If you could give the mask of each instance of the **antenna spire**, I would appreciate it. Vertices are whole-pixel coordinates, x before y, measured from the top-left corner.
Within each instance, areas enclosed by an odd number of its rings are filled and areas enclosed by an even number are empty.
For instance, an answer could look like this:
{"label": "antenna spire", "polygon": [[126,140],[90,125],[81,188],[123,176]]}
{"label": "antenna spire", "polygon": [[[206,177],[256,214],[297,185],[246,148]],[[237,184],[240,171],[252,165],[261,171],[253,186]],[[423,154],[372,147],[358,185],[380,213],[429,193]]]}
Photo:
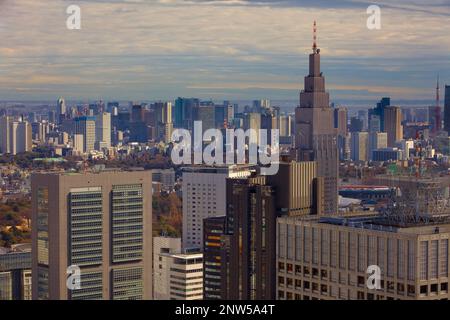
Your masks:
{"label": "antenna spire", "polygon": [[439,73],[437,77],[436,95],[436,106],[439,107],[440,105],[440,88],[439,81],[440,83]]}
{"label": "antenna spire", "polygon": [[314,20],[313,31],[313,53],[316,53],[317,51],[317,27],[316,20]]}

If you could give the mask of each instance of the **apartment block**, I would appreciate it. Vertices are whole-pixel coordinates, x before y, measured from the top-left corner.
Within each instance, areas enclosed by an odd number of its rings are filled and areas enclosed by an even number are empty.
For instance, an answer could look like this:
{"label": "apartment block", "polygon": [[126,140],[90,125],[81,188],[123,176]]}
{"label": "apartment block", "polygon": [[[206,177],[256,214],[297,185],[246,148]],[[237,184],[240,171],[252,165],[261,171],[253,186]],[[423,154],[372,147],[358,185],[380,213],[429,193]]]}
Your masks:
{"label": "apartment block", "polygon": [[181,238],[159,237],[154,237],[154,296],[156,300],[203,300],[203,254],[198,252],[181,251]]}

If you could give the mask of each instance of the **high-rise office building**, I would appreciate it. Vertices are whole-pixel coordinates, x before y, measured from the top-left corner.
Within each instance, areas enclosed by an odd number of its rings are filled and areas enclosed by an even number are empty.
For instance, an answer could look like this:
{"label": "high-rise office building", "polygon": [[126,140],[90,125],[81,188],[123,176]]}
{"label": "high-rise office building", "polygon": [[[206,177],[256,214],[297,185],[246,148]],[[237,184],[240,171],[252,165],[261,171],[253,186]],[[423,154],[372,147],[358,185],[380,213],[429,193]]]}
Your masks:
{"label": "high-rise office building", "polygon": [[297,161],[316,161],[318,166],[318,176],[324,177],[325,185],[325,196],[326,200],[324,204],[323,213],[329,215],[337,213],[338,207],[338,156],[337,141],[334,127],[333,114],[333,110],[330,106],[329,101],[329,93],[325,91],[325,80],[320,69],[320,52],[314,40],[313,52],[309,57],[309,75],[305,77],[304,84],[304,89],[300,94],[300,105],[296,110],[296,133],[295,142]]}
{"label": "high-rise office building", "polygon": [[429,121],[430,125],[430,130],[433,137],[436,137],[438,134],[442,129],[442,114],[440,104],[440,92],[439,75],[437,79],[436,90],[436,102],[434,106],[429,107],[428,116]]}
{"label": "high-rise office building", "polygon": [[184,249],[193,248],[203,248],[203,219],[216,216],[224,216],[226,213],[226,178],[233,177],[245,177],[251,174],[248,166],[223,166],[221,167],[194,167],[184,168],[182,176],[183,208],[183,232],[182,245]]}
{"label": "high-rise office building", "polygon": [[222,258],[222,241],[223,241],[222,237],[225,233],[226,216],[222,216],[218,217],[211,217],[203,220],[203,231],[204,237],[203,244],[203,269],[204,297],[205,300],[222,300],[222,286],[226,285],[222,281],[222,263],[226,260]]}
{"label": "high-rise office building", "polygon": [[[407,225],[391,225],[378,215],[360,215],[337,217],[312,217],[308,218],[284,217],[277,218],[277,300],[395,300],[399,299],[410,300],[448,300],[450,293],[448,286],[449,272],[449,248],[450,224],[440,224],[414,223]],[[377,288],[368,286],[368,266],[380,268],[381,278]]]}
{"label": "high-rise office building", "polygon": [[10,139],[11,141],[10,134],[10,128],[11,118],[8,116],[2,116],[0,119],[0,152],[4,154],[7,154],[11,152]]}
{"label": "high-rise office building", "polygon": [[28,152],[32,150],[32,128],[30,123],[22,120],[18,121],[14,121],[11,117],[7,116],[0,117],[0,152],[6,154],[16,155],[18,153]]}
{"label": "high-rise office building", "polygon": [[374,132],[369,134],[368,147],[368,158],[369,160],[373,160],[373,151],[377,149],[387,148],[387,133],[383,132]]}
{"label": "high-rise office building", "polygon": [[369,150],[368,151],[369,143],[369,136],[368,132],[352,132],[351,137],[351,159],[354,161],[366,161],[368,160],[368,156]]}
{"label": "high-rise office building", "polygon": [[292,134],[292,125],[291,127],[292,121],[292,117],[289,115],[280,115],[279,118],[279,125],[278,127],[280,131],[279,132],[280,137],[290,137]]}
{"label": "high-rise office building", "polygon": [[384,130],[387,134],[388,140],[388,147],[395,147],[396,142],[403,139],[402,113],[400,107],[391,106],[384,109]]}
{"label": "high-rise office building", "polygon": [[189,130],[193,130],[193,123],[195,119],[197,114],[197,110],[199,107],[200,103],[199,99],[193,98],[180,98],[180,97],[176,99],[173,117],[174,125],[175,128],[183,128]]}
{"label": "high-rise office building", "polygon": [[5,248],[0,248],[0,300],[31,300],[31,252],[28,248],[27,250],[15,251],[5,250]]}
{"label": "high-rise office building", "polygon": [[67,111],[65,100],[62,97],[58,99],[57,104],[56,113],[57,123],[60,124],[65,119]]}
{"label": "high-rise office building", "polygon": [[229,257],[229,262],[223,266],[229,270],[224,272],[227,276],[221,280],[225,282],[222,294],[222,299],[243,300],[266,300],[275,298],[275,292],[276,280],[274,272],[276,251],[274,238],[276,217],[275,188],[267,184],[267,178],[263,176],[257,176],[244,179],[227,179],[227,232],[230,236],[229,241],[229,247],[223,247]]}
{"label": "high-rise office building", "polygon": [[444,115],[444,128],[449,134],[450,136],[450,85],[445,85],[445,96]]}
{"label": "high-rise office building", "polygon": [[134,123],[141,122],[143,122],[144,118],[144,110],[143,106],[139,104],[140,105],[133,105],[131,109],[131,114],[130,121]]}
{"label": "high-rise office building", "polygon": [[25,121],[21,121],[17,123],[16,132],[12,135],[16,134],[15,145],[15,153],[30,152],[32,149],[32,128],[30,123]]}
{"label": "high-rise office building", "polygon": [[373,116],[377,116],[379,118],[380,122],[380,131],[385,131],[385,109],[391,105],[391,101],[390,97],[383,97],[377,104],[376,108],[371,109],[369,110],[368,119],[369,123],[371,122],[370,121]]}
{"label": "high-rise office building", "polygon": [[282,161],[277,175],[265,176],[256,175],[243,179],[227,178],[227,207],[225,232],[221,239],[221,245],[220,266],[222,270],[221,287],[222,285],[221,299],[275,299],[276,293],[275,261],[276,249],[275,245],[276,221],[277,216],[299,216],[318,215],[322,206],[323,197],[324,178],[317,178],[317,164],[313,162],[286,162]]}
{"label": "high-rise office building", "polygon": [[348,123],[347,115],[348,113],[347,108],[343,108],[339,107],[341,108],[335,108],[334,111],[334,128],[337,129],[337,134],[345,137],[348,131],[347,125],[348,126],[347,121]]}
{"label": "high-rise office building", "polygon": [[95,149],[96,131],[96,118],[93,116],[82,116],[74,119],[74,134],[79,134],[83,135],[84,142],[83,144],[84,148],[83,152],[87,153]]}
{"label": "high-rise office building", "polygon": [[[121,299],[152,299],[152,222],[151,171],[105,171],[97,173],[34,173],[31,178],[32,200],[32,241],[33,299],[67,300],[96,299],[116,300]],[[81,289],[67,289],[68,267],[79,267],[81,272]]]}
{"label": "high-rise office building", "polygon": [[111,147],[111,114],[106,112],[101,112],[103,113],[99,113],[96,117],[95,124],[96,139],[95,137],[96,142],[105,144],[107,148]]}
{"label": "high-rise office building", "polygon": [[173,129],[172,114],[172,102],[159,102],[152,105],[155,115],[155,122],[157,138],[158,140],[163,141],[167,143],[171,142],[171,137]]}
{"label": "high-rise office building", "polygon": [[381,128],[380,117],[377,115],[372,115],[369,122],[369,131],[371,134],[374,133],[378,132],[382,132]]}

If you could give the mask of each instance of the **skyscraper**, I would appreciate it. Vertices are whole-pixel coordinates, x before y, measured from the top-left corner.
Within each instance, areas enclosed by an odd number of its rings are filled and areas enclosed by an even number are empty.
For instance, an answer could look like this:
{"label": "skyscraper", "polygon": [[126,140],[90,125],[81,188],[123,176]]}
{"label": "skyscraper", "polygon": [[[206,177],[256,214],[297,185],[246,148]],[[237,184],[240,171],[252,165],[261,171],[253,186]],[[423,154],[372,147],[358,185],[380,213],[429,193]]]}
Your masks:
{"label": "skyscraper", "polygon": [[103,113],[99,113],[96,117],[95,126],[96,138],[96,142],[100,143],[104,143],[108,149],[111,145],[111,114],[106,112],[101,112]]}
{"label": "skyscraper", "polygon": [[[152,299],[152,226],[151,173],[147,171],[132,172],[106,171],[105,172],[80,174],[74,173],[34,173],[31,178],[32,200],[32,245],[33,299],[67,300],[96,299]],[[66,282],[68,278],[67,269],[69,267],[79,266],[81,273],[81,289],[69,290]]]}
{"label": "skyscraper", "polygon": [[155,115],[156,132],[158,140],[163,141],[167,143],[171,142],[171,137],[173,129],[172,114],[172,102],[158,102],[154,104],[153,103],[152,107],[154,111]]}
{"label": "skyscraper", "polygon": [[377,104],[376,108],[372,109],[369,110],[369,124],[372,117],[373,116],[377,116],[379,117],[380,125],[380,131],[385,131],[385,125],[384,118],[385,120],[384,112],[385,114],[385,109],[390,106],[391,102],[390,97],[383,97]]}
{"label": "skyscraper", "polygon": [[58,124],[62,123],[63,119],[64,120],[67,110],[65,101],[62,97],[60,98],[59,98],[57,102],[57,106],[56,113],[57,119],[56,119]]}
{"label": "skyscraper", "polygon": [[403,139],[403,127],[401,123],[402,121],[402,113],[400,107],[391,106],[385,108],[384,115],[384,130],[387,134],[388,143],[388,147],[395,147],[395,143],[399,140]]}
{"label": "skyscraper", "polygon": [[450,136],[450,85],[446,85],[445,88],[445,98],[444,117],[444,123],[445,129],[449,134]]}
{"label": "skyscraper", "polygon": [[369,137],[368,132],[352,132],[351,137],[351,159],[355,161],[367,161],[368,159],[368,155]]}
{"label": "skyscraper", "polygon": [[320,49],[317,48],[316,39],[316,25],[314,22],[314,36],[313,53],[309,55],[309,75],[305,77],[304,84],[304,89],[300,94],[300,105],[296,110],[296,135],[295,139],[296,157],[298,161],[316,161],[318,166],[318,176],[323,177],[325,184],[325,200],[322,212],[327,215],[336,214],[338,209],[338,190],[337,186],[338,166],[338,157],[337,142],[333,120],[333,110],[329,104],[329,93],[325,91],[325,80],[320,69]]}
{"label": "skyscraper", "polygon": [[203,220],[203,232],[204,236],[203,257],[204,270],[203,274],[204,292],[204,300],[218,300],[222,299],[222,286],[226,284],[222,279],[222,264],[226,261],[222,257],[222,235],[224,235],[225,231],[226,216],[222,216],[218,217],[211,217]]}
{"label": "skyscraper", "polygon": [[441,115],[440,98],[440,94],[439,75],[437,79],[436,92],[436,102],[434,106],[429,107],[429,120],[431,132],[432,136],[435,137],[442,129],[442,119]]}
{"label": "skyscraper", "polygon": [[180,98],[180,97],[176,99],[173,117],[174,117],[174,128],[183,128],[189,130],[193,130],[193,122],[196,116],[198,107],[199,107],[200,103],[199,99],[193,98]]}
{"label": "skyscraper", "polygon": [[0,152],[4,154],[10,153],[11,152],[10,141],[10,126],[11,118],[8,116],[4,116],[0,118]]}
{"label": "skyscraper", "polygon": [[216,216],[224,216],[226,213],[226,178],[233,177],[246,177],[250,175],[250,171],[248,167],[244,166],[223,166],[221,167],[196,167],[184,168],[182,176],[183,208],[183,221],[182,244],[184,249],[197,248],[203,249],[203,219]]}
{"label": "skyscraper", "polygon": [[317,178],[317,162],[286,162],[282,161],[277,174],[272,176],[254,175],[244,179],[227,178],[227,208],[225,232],[221,239],[222,251],[220,257],[222,273],[221,284],[222,288],[221,299],[275,299],[276,293],[276,267],[274,257],[276,253],[276,218],[280,216],[300,216],[319,215],[323,196],[323,178]]}
{"label": "skyscraper", "polygon": [[337,134],[342,136],[346,136],[348,130],[347,126],[348,126],[347,122],[348,122],[347,118],[347,114],[348,114],[347,108],[343,108],[339,107],[341,108],[335,108],[334,111],[334,126],[337,130]]}
{"label": "skyscraper", "polygon": [[32,128],[30,123],[21,119],[20,121],[13,121],[12,117],[5,116],[0,118],[0,152],[5,154],[8,153],[14,155],[18,154],[16,153],[28,152],[32,150]]}
{"label": "skyscraper", "polygon": [[387,133],[383,132],[374,132],[369,134],[368,153],[368,159],[373,160],[373,151],[377,149],[387,148]]}
{"label": "skyscraper", "polygon": [[74,119],[74,134],[83,134],[84,143],[83,144],[84,148],[83,152],[87,153],[95,149],[95,144],[96,131],[95,127],[96,123],[96,118],[93,116],[82,116]]}

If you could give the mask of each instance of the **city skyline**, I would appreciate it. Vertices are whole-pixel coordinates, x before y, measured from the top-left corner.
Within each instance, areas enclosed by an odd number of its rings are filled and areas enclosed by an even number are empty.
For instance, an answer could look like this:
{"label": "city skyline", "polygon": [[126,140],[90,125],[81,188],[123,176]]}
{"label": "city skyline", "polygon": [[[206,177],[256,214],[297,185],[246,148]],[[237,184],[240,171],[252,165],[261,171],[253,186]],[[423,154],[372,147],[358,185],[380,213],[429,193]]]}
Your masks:
{"label": "city skyline", "polygon": [[71,3],[64,0],[53,1],[52,5],[42,6],[31,1],[25,0],[20,3],[0,1],[4,17],[0,23],[0,35],[4,41],[0,46],[0,100],[50,100],[56,96],[63,96],[67,99],[114,99],[123,100],[172,99],[178,96],[197,96],[201,98],[250,100],[257,97],[267,97],[275,100],[294,99],[308,64],[301,58],[311,47],[311,27],[313,19],[317,16],[319,33],[318,43],[326,57],[323,62],[329,81],[328,88],[335,101],[346,100],[370,100],[389,95],[394,99],[420,100],[433,100],[436,73],[440,73],[443,86],[449,78],[450,62],[446,54],[450,46],[450,40],[442,27],[450,14],[450,1],[431,1],[427,7],[401,0],[390,2],[375,1],[381,7],[382,21],[381,30],[369,31],[366,26],[368,1],[335,1],[331,4],[323,1],[141,1],[112,0],[106,1],[76,1],[82,10],[82,30],[68,30],[65,25],[68,16],[65,10]]}

